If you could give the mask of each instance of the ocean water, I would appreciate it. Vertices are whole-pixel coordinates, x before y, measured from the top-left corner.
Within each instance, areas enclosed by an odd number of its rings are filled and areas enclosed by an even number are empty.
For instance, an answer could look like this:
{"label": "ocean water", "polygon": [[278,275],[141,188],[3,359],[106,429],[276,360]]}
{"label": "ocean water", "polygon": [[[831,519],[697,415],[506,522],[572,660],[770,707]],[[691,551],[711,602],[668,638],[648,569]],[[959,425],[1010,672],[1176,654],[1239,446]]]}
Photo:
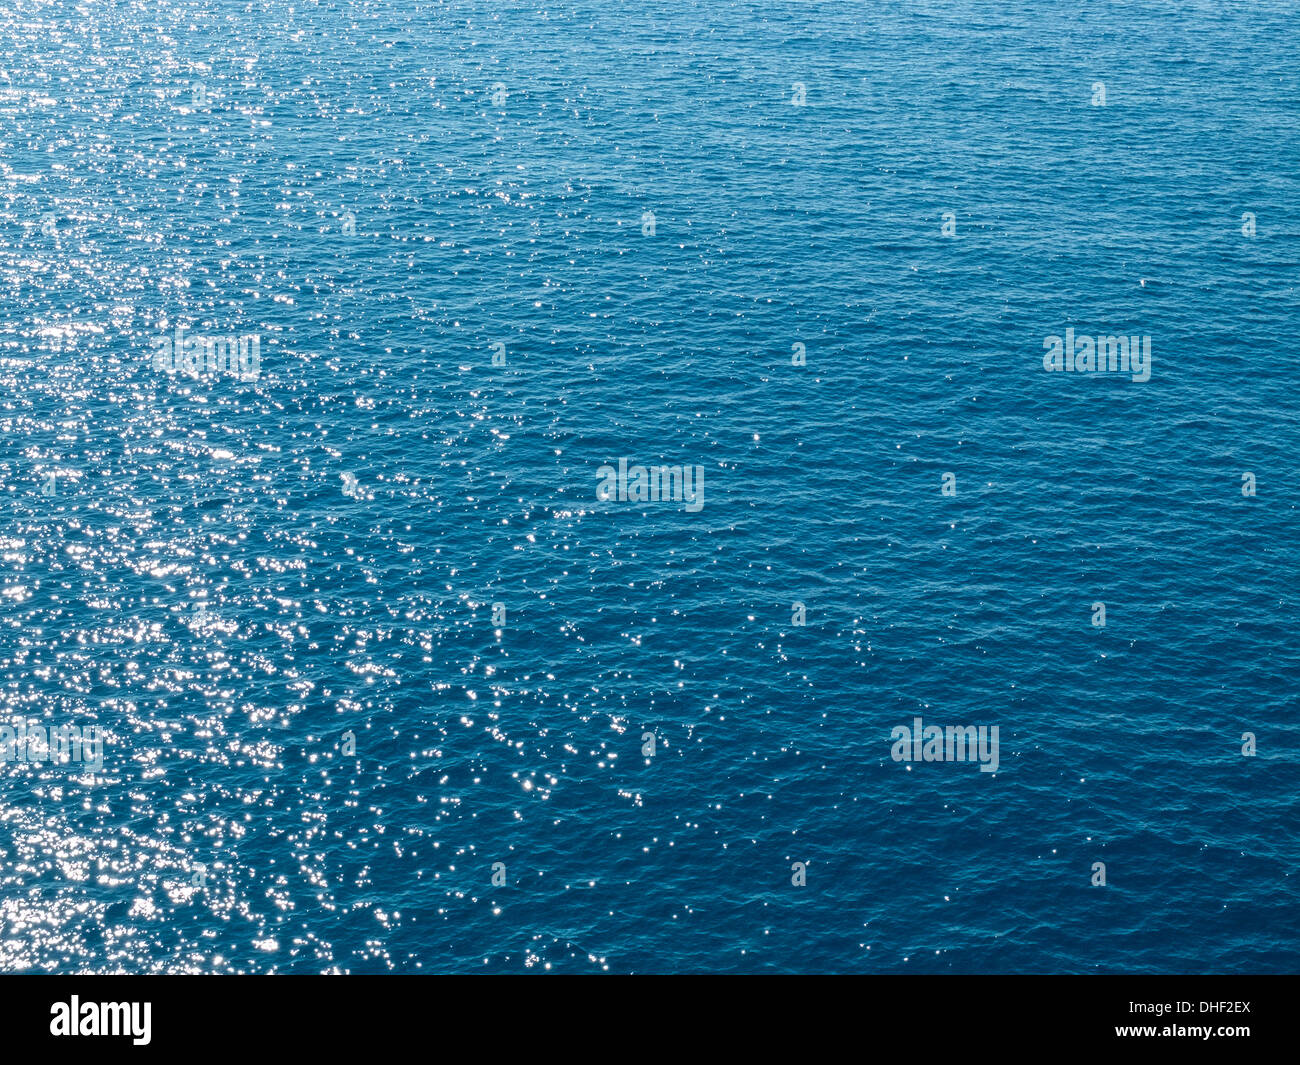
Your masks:
{"label": "ocean water", "polygon": [[[0,615],[1,717],[16,737],[0,770],[0,972],[1295,972],[1300,966],[1299,518],[1300,10],[1293,2],[540,3],[12,2],[0,15]],[[1150,337],[1150,375],[1045,372],[1044,344],[1067,333]],[[894,730],[915,721],[999,729],[999,763],[895,760]],[[701,469],[696,502],[599,499],[600,468],[620,461]],[[247,339],[243,374],[174,372],[155,355],[180,325],[192,336]],[[102,764],[18,757],[18,725],[102,729]]]}

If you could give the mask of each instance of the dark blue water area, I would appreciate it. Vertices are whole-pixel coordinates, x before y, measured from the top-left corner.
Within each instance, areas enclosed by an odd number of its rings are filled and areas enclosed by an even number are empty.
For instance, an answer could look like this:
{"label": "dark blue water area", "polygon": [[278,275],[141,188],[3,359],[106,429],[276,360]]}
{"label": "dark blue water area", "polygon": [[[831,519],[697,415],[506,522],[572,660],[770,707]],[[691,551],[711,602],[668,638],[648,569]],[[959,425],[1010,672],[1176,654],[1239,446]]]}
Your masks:
{"label": "dark blue water area", "polygon": [[[503,5],[482,3],[18,3],[1,15],[0,106],[0,596],[1,724],[101,730],[102,765],[10,755],[0,766],[0,972],[1295,972],[1300,965],[1298,534],[1300,175],[1300,14],[1292,4],[970,3]],[[1044,351],[1070,335],[1149,338],[1151,374],[1046,371]],[[997,727],[998,762],[895,759],[895,728]],[[169,372],[154,356],[180,325],[191,337],[258,340],[256,372]],[[697,501],[601,498],[602,466],[696,470]]]}

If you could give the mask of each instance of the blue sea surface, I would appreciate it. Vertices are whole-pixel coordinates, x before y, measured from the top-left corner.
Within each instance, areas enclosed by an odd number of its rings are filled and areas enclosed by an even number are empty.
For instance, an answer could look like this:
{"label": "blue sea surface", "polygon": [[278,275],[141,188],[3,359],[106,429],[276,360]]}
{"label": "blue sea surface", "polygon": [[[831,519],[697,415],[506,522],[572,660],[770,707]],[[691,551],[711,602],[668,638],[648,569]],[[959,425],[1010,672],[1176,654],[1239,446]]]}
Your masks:
{"label": "blue sea surface", "polygon": [[[1215,0],[559,3],[14,0],[0,14],[0,724],[103,729],[103,766],[10,757],[0,764],[0,972],[461,972],[1246,973],[1300,971],[1300,348],[1300,6]],[[1045,372],[1045,340],[1066,333],[1150,337],[1152,376]],[[620,462],[701,468],[702,506],[598,498],[599,469]],[[895,760],[894,729],[925,725],[999,727],[1000,763]],[[197,336],[259,339],[256,374],[166,372],[155,356],[179,326]]]}

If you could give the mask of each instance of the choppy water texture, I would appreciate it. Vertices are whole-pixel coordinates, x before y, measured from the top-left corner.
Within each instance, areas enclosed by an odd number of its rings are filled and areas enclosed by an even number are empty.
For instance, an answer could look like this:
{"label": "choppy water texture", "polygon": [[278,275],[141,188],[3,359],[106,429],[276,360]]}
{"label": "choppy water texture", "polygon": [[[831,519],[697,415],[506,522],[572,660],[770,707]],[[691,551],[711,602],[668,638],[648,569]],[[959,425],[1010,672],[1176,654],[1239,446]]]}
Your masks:
{"label": "choppy water texture", "polygon": [[[1297,788],[1300,172],[1300,14],[1294,4],[1006,2],[642,4],[14,2],[0,16],[0,442],[3,711],[9,720],[104,727],[104,768],[12,761],[0,768],[0,969],[7,971],[1102,971],[1295,971],[1300,965]],[[181,324],[203,335],[260,337],[258,379],[170,377],[150,364],[155,340]],[[1065,331],[1150,335],[1152,380],[1043,372],[1043,339]],[[597,501],[596,468],[620,458],[704,467],[704,508]],[[894,762],[889,732],[920,715],[930,724],[1000,726],[1001,768]]]}

